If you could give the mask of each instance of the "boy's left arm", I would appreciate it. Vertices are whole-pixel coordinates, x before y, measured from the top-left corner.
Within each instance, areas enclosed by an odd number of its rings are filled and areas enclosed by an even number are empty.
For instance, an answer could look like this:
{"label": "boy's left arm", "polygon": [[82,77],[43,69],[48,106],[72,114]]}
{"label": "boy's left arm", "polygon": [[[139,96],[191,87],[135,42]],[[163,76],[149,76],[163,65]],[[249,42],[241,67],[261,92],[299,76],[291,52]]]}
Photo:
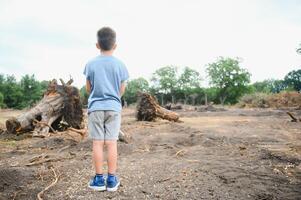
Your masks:
{"label": "boy's left arm", "polygon": [[121,84],[120,89],[120,97],[122,97],[124,95],[126,87],[126,83],[124,80]]}
{"label": "boy's left arm", "polygon": [[126,81],[128,80],[129,76],[128,70],[127,69],[125,65],[123,64],[121,68],[121,85],[119,90],[120,94],[120,98],[121,97],[124,95],[126,87]]}
{"label": "boy's left arm", "polygon": [[91,91],[91,84],[89,80],[87,78],[86,83],[86,90],[89,95]]}

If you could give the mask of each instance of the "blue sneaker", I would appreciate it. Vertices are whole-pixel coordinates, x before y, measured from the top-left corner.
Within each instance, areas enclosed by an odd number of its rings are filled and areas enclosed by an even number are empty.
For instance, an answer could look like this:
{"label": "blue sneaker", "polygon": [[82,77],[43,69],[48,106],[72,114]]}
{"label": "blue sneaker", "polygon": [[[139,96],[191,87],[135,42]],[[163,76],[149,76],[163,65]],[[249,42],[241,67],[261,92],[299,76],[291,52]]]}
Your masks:
{"label": "blue sneaker", "polygon": [[119,187],[120,183],[119,179],[114,175],[110,174],[109,173],[106,181],[107,183],[107,191],[112,192],[117,191],[118,187]]}
{"label": "blue sneaker", "polygon": [[89,183],[88,187],[97,191],[105,191],[106,189],[105,181],[103,175],[95,175],[94,178],[91,179]]}

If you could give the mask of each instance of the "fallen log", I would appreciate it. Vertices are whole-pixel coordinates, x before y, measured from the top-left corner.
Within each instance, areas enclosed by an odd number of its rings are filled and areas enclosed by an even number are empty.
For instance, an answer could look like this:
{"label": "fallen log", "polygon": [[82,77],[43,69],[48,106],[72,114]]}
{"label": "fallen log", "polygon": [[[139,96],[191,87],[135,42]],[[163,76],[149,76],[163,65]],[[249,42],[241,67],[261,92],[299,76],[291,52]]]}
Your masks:
{"label": "fallen log", "polygon": [[137,110],[136,117],[138,121],[153,121],[157,118],[165,119],[166,120],[178,122],[179,120],[179,115],[176,113],[168,110],[160,106],[157,101],[154,97],[147,93],[139,93],[138,97],[139,97],[138,103],[137,106]]}
{"label": "fallen log", "polygon": [[[8,133],[18,134],[30,131],[33,131],[33,136],[45,137],[49,135],[49,130],[55,131],[56,130],[64,130],[71,127],[78,129],[82,127],[83,113],[78,89],[72,86],[71,85],[73,81],[71,78],[67,83],[60,79],[61,83],[60,86],[54,78],[49,84],[47,90],[44,94],[42,100],[38,102],[35,106],[28,111],[21,115],[16,118],[11,118],[6,121],[6,128]],[[60,125],[63,121],[64,126]]]}
{"label": "fallen log", "polygon": [[210,104],[206,106],[201,106],[195,110],[199,111],[197,112],[215,112],[226,111],[226,109],[221,107],[216,107],[212,105],[214,104]]}
{"label": "fallen log", "polygon": [[173,104],[169,103],[170,104],[167,104],[163,107],[166,108],[168,110],[179,110],[183,109],[183,106],[179,104],[175,104],[177,105]]}

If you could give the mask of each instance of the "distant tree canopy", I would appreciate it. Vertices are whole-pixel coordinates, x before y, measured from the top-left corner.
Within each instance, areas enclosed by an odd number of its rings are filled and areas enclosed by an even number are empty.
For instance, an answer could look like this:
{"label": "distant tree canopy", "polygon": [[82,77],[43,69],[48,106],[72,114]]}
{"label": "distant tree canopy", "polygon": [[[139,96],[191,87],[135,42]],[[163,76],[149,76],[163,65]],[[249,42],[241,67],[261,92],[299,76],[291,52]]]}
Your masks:
{"label": "distant tree canopy", "polygon": [[255,92],[268,93],[279,93],[281,91],[286,90],[288,89],[287,84],[283,81],[285,80],[268,79],[267,80],[256,82],[252,84],[253,88],[254,88]]}
{"label": "distant tree canopy", "polygon": [[172,101],[174,101],[174,95],[177,88],[178,82],[178,68],[175,66],[168,66],[160,68],[154,72],[152,77],[151,80],[152,81],[154,90],[158,91],[157,92],[162,94],[162,104],[163,102],[163,95],[165,95],[170,94],[172,98]]}
{"label": "distant tree canopy", "polygon": [[19,82],[16,79],[13,75],[8,75],[4,76],[3,74],[0,74],[0,107],[3,108],[7,107],[8,108],[13,108],[20,109],[31,106],[35,103],[42,98],[43,93],[47,87],[47,82],[45,81],[40,82],[35,79],[34,75],[27,75],[23,76]]}
{"label": "distant tree canopy", "polygon": [[162,104],[169,102],[175,103],[178,100],[183,100],[186,104],[190,98],[192,104],[194,104],[200,93],[200,86],[201,78],[199,72],[195,70],[188,67],[184,67],[183,70],[179,70],[179,67],[173,66],[166,66],[156,70],[151,79],[152,86],[149,91],[160,98]]}
{"label": "distant tree canopy", "polygon": [[293,88],[293,89],[297,91],[301,91],[301,69],[297,70],[294,70],[290,72],[286,75],[284,79],[284,83],[288,86]]}
{"label": "distant tree canopy", "polygon": [[195,93],[196,89],[200,88],[201,80],[200,73],[188,67],[185,67],[183,72],[179,77],[178,81],[177,81],[179,89],[184,95],[185,104],[186,104],[189,96],[193,98]]}
{"label": "distant tree canopy", "polygon": [[238,59],[226,58],[220,57],[217,61],[212,63],[208,64],[207,71],[211,86],[212,85],[218,89],[218,94],[221,104],[224,104],[225,102],[232,103],[236,103],[239,97],[248,91],[248,85],[250,82],[250,74],[247,70],[240,67]]}
{"label": "distant tree canopy", "polygon": [[127,84],[126,89],[124,96],[124,98],[127,102],[129,104],[135,103],[137,100],[137,96],[139,92],[148,92],[149,90],[149,84],[147,80],[141,77],[139,78],[130,80]]}

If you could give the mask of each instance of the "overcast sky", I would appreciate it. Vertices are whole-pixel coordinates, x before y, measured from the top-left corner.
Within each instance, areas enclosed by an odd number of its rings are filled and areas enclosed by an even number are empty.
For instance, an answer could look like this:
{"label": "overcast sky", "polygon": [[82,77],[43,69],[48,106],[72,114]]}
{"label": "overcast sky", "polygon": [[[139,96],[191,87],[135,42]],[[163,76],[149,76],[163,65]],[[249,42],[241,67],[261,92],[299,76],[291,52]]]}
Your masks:
{"label": "overcast sky", "polygon": [[188,66],[200,71],[202,76],[206,77],[204,70],[207,63],[214,62],[218,56],[242,58],[241,66],[248,69],[252,76],[252,82],[272,78],[281,79],[291,70],[301,68],[301,55],[296,54],[296,49],[301,42],[301,1],[297,0],[173,0],[128,0],[124,1],[110,0],[69,0],[28,0],[24,1],[0,0],[0,73],[7,74],[14,74],[18,79],[25,74],[34,74],[40,80],[48,80],[54,78],[61,78],[68,79],[70,75],[75,79],[75,86],[82,86],[86,80],[82,73],[85,63],[99,53],[95,47],[96,37],[96,31],[103,26],[110,26],[117,31],[117,43],[118,47],[115,55],[124,61],[128,68],[131,78],[143,77],[150,78],[152,73],[160,67],[168,65]]}

